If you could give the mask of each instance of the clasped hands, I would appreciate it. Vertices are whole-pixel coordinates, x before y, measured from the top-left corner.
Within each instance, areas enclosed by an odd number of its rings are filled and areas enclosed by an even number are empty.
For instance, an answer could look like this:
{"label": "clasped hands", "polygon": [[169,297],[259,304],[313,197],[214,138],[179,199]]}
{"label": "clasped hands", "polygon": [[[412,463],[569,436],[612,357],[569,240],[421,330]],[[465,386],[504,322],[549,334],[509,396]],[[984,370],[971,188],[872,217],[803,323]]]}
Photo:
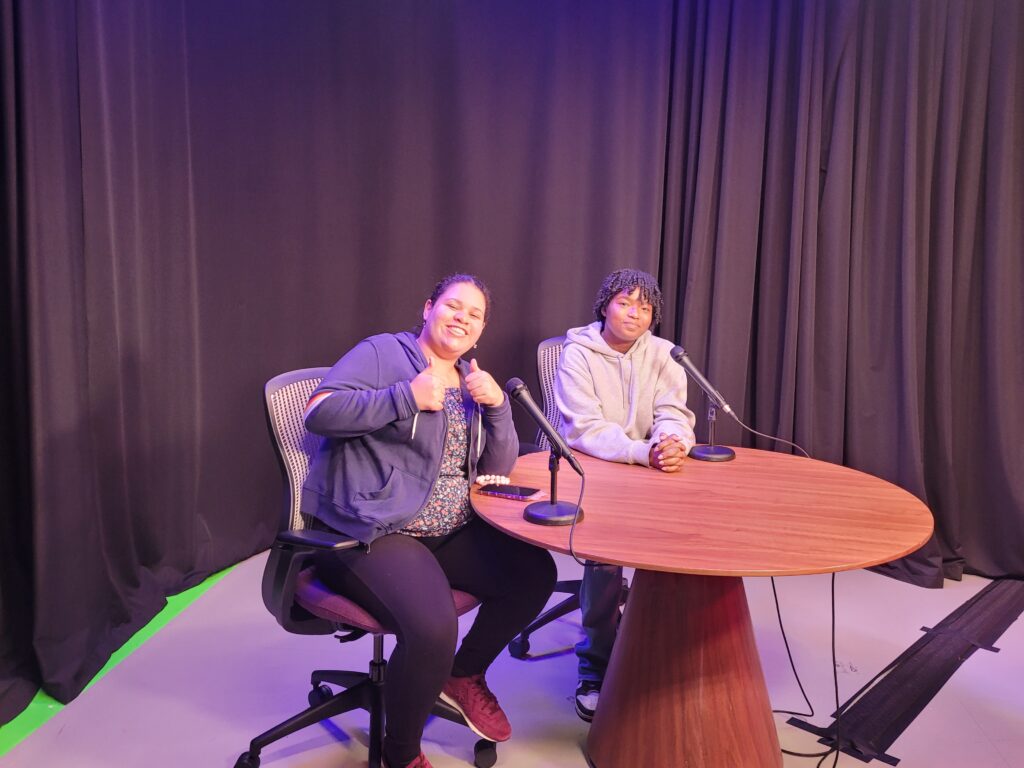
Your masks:
{"label": "clasped hands", "polygon": [[[417,407],[422,411],[437,411],[443,408],[445,386],[443,379],[434,368],[434,357],[428,357],[428,366],[411,380],[410,384]],[[504,393],[490,373],[481,369],[474,357],[470,363],[470,373],[465,376],[466,387],[474,401],[483,406],[493,407],[501,404],[504,399]]]}
{"label": "clasped hands", "polygon": [[679,471],[682,467],[686,453],[686,449],[679,437],[674,434],[666,435],[662,433],[657,444],[651,446],[649,454],[649,464],[651,468],[667,472]]}

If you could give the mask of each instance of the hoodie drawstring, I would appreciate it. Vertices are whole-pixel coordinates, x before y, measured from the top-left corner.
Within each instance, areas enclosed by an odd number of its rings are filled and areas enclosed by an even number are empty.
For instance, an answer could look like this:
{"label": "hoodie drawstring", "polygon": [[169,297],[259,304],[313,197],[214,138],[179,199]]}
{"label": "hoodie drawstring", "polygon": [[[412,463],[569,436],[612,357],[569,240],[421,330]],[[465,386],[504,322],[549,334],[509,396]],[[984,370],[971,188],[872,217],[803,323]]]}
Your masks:
{"label": "hoodie drawstring", "polygon": [[622,396],[622,405],[624,411],[628,410],[629,403],[627,390],[627,386],[622,356],[618,356],[617,358],[620,377],[620,381]]}
{"label": "hoodie drawstring", "polygon": [[[482,418],[482,409],[477,404],[473,404],[473,409],[476,413],[477,429],[477,460],[482,454],[482,437],[483,433]],[[420,411],[414,415],[411,432],[410,441],[414,440],[415,438]]]}

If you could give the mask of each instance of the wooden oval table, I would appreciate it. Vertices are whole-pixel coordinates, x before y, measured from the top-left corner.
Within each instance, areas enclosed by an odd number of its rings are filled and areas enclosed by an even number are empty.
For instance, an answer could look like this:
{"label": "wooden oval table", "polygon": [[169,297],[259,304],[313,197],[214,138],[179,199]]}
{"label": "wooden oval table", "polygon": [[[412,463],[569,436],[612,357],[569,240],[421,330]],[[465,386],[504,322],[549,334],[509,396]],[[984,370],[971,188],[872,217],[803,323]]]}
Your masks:
{"label": "wooden oval table", "polygon": [[[573,544],[578,557],[637,568],[587,744],[588,759],[595,768],[673,767],[780,768],[782,758],[741,577],[814,574],[862,568],[894,560],[923,546],[934,530],[928,508],[912,494],[879,478],[842,466],[769,451],[736,448],[736,460],[724,464],[688,460],[681,472],[670,474],[578,455],[586,475],[583,521],[577,526]],[[472,504],[482,517],[511,536],[567,554],[569,527],[541,527],[523,520],[523,502],[472,493]],[[548,489],[548,454],[538,453],[520,457],[512,474],[511,483]],[[581,479],[562,462],[558,490],[560,500],[577,500]]]}

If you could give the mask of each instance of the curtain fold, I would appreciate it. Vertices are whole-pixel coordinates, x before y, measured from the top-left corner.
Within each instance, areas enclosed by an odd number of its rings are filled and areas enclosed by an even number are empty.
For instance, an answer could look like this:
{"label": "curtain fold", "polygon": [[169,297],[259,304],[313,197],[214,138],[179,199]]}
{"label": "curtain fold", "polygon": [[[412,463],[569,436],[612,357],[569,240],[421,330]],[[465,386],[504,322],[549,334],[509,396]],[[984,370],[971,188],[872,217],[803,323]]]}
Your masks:
{"label": "curtain fold", "polygon": [[35,694],[39,673],[32,647],[32,623],[22,619],[30,615],[34,604],[31,554],[32,528],[30,516],[23,513],[32,507],[30,476],[31,434],[26,406],[28,389],[26,339],[26,284],[22,245],[25,220],[23,202],[19,194],[24,172],[20,152],[23,136],[17,108],[21,98],[17,74],[19,47],[15,8],[12,0],[0,0],[0,170],[3,176],[0,185],[0,234],[4,256],[0,265],[0,377],[0,724],[25,707]]}
{"label": "curtain fold", "polygon": [[[936,586],[966,570],[995,577],[1024,573],[1023,479],[1006,468],[1020,465],[1021,399],[1011,392],[1024,371],[1021,336],[1021,272],[1024,99],[1021,94],[1024,11],[1019,4],[987,0],[980,2],[887,3],[876,0],[826,4],[795,1],[714,3],[680,2],[670,109],[668,177],[660,269],[673,295],[667,324],[755,429],[798,442],[815,456],[884,477],[921,497],[936,515],[936,536],[922,551],[879,570],[918,584]],[[749,441],[736,424],[718,421],[718,438]]]}

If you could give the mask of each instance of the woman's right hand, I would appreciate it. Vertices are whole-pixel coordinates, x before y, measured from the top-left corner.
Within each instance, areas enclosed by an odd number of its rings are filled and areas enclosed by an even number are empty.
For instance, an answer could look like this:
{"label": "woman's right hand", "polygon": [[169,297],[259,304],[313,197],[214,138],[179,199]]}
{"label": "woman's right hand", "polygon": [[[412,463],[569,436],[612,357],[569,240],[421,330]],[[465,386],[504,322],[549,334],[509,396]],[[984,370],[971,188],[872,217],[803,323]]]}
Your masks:
{"label": "woman's right hand", "polygon": [[444,385],[441,379],[435,375],[433,370],[434,358],[428,357],[428,366],[411,380],[410,384],[417,407],[422,411],[437,411],[442,409],[444,400]]}

